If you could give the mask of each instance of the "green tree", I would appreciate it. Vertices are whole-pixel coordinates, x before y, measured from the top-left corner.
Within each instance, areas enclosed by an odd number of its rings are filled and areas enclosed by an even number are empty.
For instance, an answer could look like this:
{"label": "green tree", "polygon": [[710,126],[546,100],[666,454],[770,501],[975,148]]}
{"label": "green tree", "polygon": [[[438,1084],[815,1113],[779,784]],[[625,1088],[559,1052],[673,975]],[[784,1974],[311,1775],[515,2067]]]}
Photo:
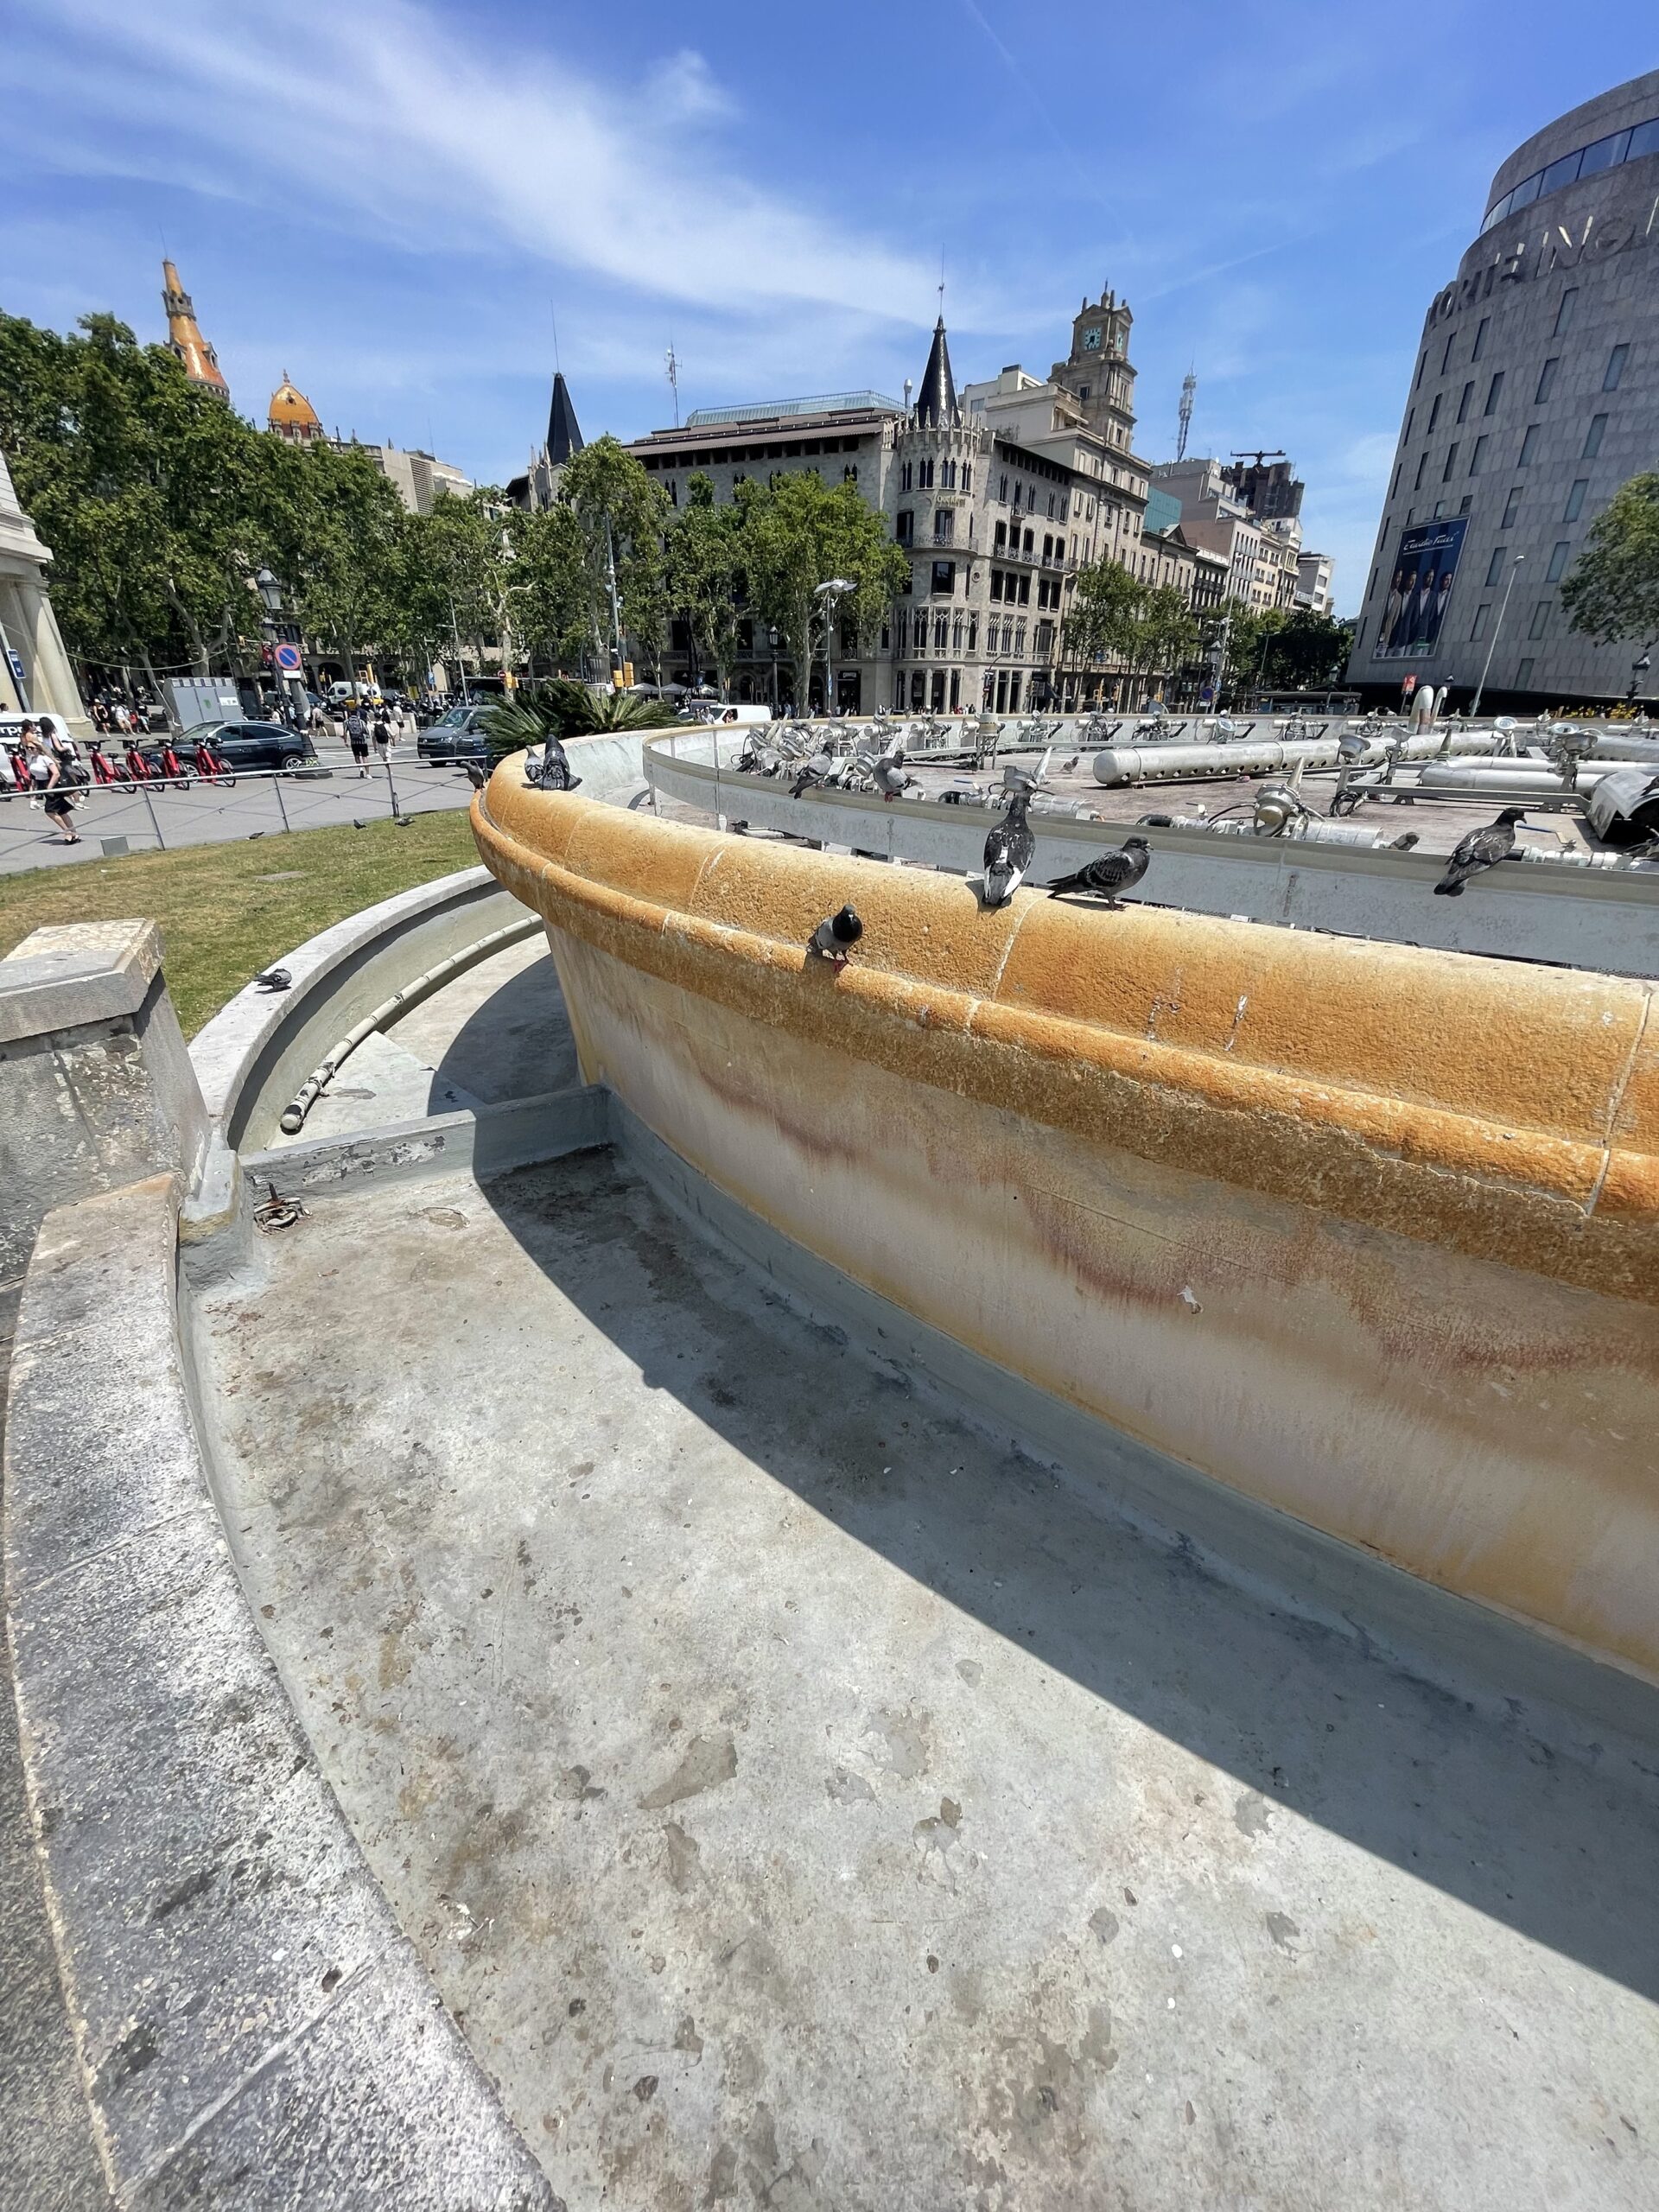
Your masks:
{"label": "green tree", "polygon": [[611,628],[611,579],[613,559],[621,630],[638,642],[641,655],[659,669],[666,604],[663,579],[664,541],[670,511],[664,490],[615,438],[607,435],[594,441],[572,457],[561,473],[558,498],[575,518],[582,540],[584,625],[599,666],[608,669]]}
{"label": "green tree", "polygon": [[566,506],[536,512],[514,511],[505,518],[507,543],[512,556],[511,594],[512,628],[533,669],[537,654],[556,665],[579,662],[584,646],[588,600],[582,535],[573,512]]}
{"label": "green tree", "polygon": [[1306,608],[1292,610],[1281,626],[1268,635],[1262,661],[1262,683],[1314,690],[1340,681],[1352,648],[1354,625]]}
{"label": "green tree", "polygon": [[1591,527],[1585,547],[1562,588],[1562,602],[1568,613],[1570,627],[1605,645],[1625,641],[1638,642],[1644,650],[1659,639],[1659,473],[1649,472],[1628,480]]}
{"label": "green tree", "polygon": [[698,666],[715,665],[723,690],[730,686],[738,660],[740,626],[747,594],[744,554],[746,504],[736,500],[719,506],[711,479],[699,472],[689,478],[687,504],[673,516],[667,536],[663,587],[669,613],[686,621]]}
{"label": "green tree", "polygon": [[909,560],[887,536],[882,518],[866,505],[850,483],[827,488],[815,474],[787,474],[769,488],[749,483],[739,486],[737,498],[751,607],[757,619],[781,630],[794,664],[797,702],[804,709],[810,689],[814,618],[827,621],[817,587],[830,579],[845,578],[855,588],[839,602],[836,619],[851,625],[856,635],[866,641],[889,613],[893,600],[909,581]]}
{"label": "green tree", "polygon": [[1078,569],[1062,627],[1065,657],[1074,664],[1085,665],[1098,661],[1128,666],[1137,641],[1139,625],[1147,594],[1147,588],[1118,563],[1103,556]]}
{"label": "green tree", "polygon": [[350,679],[370,651],[397,638],[402,576],[402,533],[407,518],[395,490],[361,449],[289,446],[277,438],[262,437],[257,502],[265,558],[281,582],[304,634],[333,645]]}

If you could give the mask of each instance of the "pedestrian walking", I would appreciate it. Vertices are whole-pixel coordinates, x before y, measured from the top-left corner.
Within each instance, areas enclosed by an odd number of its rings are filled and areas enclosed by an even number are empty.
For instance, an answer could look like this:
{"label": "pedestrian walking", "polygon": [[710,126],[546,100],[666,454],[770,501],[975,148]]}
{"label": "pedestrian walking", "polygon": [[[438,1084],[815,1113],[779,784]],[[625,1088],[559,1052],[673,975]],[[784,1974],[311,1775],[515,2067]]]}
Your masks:
{"label": "pedestrian walking", "polygon": [[368,772],[366,765],[369,755],[369,741],[367,727],[359,709],[354,704],[346,715],[345,727],[346,736],[361,778],[366,778]]}
{"label": "pedestrian walking", "polygon": [[391,738],[391,728],[387,709],[383,703],[376,709],[372,728],[373,740],[379,757],[383,761],[387,758]]}
{"label": "pedestrian walking", "polygon": [[68,789],[64,770],[51,744],[38,734],[34,721],[24,721],[20,734],[27,749],[26,757],[30,781],[48,819],[57,823],[60,833],[58,842],[71,845],[81,842],[73,825],[73,800]]}

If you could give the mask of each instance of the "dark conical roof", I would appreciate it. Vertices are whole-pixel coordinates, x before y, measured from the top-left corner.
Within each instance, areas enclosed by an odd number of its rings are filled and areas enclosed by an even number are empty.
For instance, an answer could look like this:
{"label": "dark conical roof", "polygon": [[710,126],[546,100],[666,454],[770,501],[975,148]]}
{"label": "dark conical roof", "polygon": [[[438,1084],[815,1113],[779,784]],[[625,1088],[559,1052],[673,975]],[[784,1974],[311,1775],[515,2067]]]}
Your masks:
{"label": "dark conical roof", "polygon": [[547,435],[548,461],[556,466],[568,461],[582,448],[584,442],[579,429],[569,392],[561,371],[555,373]]}
{"label": "dark conical roof", "polygon": [[958,422],[958,410],[942,314],[937,323],[927,362],[917,397],[915,413],[918,425],[947,427]]}

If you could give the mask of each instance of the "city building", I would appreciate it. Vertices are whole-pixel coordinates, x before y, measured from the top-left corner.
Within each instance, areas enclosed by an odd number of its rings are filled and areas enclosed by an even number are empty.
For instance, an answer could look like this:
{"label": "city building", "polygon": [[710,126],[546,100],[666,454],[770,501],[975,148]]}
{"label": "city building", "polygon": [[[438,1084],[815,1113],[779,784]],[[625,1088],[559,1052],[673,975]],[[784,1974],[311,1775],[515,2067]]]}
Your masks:
{"label": "city building", "polygon": [[[1205,549],[1226,563],[1225,596],[1262,611],[1294,606],[1300,548],[1300,523],[1294,512],[1267,518],[1252,510],[1233,468],[1215,457],[1193,457],[1154,466],[1150,472],[1152,486],[1179,502],[1181,534],[1189,544]],[[1299,508],[1303,486],[1287,476],[1275,485],[1269,481],[1265,488],[1283,505],[1292,499]]]}
{"label": "city building", "polygon": [[1236,454],[1222,474],[1253,513],[1264,520],[1300,518],[1306,485],[1294,477],[1293,465],[1281,452],[1275,454],[1261,450],[1252,454]]}
{"label": "city building", "polygon": [[281,384],[271,396],[268,410],[267,429],[289,444],[308,445],[323,442],[327,437],[321,423],[308,397],[298,391],[284,370]]}
{"label": "city building", "polygon": [[556,503],[559,479],[564,466],[584,445],[569,389],[561,372],[555,372],[546,435],[541,447],[533,454],[525,474],[510,480],[505,492],[509,504],[525,510],[547,510]]}
{"label": "city building", "polygon": [[31,714],[51,712],[62,715],[79,734],[85,734],[84,710],[74,674],[50,602],[47,571],[52,556],[19,504],[3,455],[0,454],[0,711]]}
{"label": "city building", "polygon": [[[1126,358],[1130,311],[1109,291],[1075,316],[1071,353],[1041,380],[1013,364],[991,380],[957,389],[942,316],[912,405],[869,391],[693,410],[683,426],[652,432],[629,447],[677,505],[694,472],[707,475],[721,501],[746,478],[807,470],[855,486],[912,556],[911,587],[878,633],[861,639],[844,625],[836,668],[836,699],[849,709],[1011,712],[1098,694],[1118,671],[1067,669],[1062,653],[1065,607],[1079,567],[1103,556],[1139,573],[1148,469],[1132,451],[1134,371]],[[752,624],[741,631],[737,696],[771,696],[779,641]],[[1197,568],[1191,545],[1169,543],[1145,555],[1191,593]],[[678,681],[709,672],[693,667],[690,637],[677,626],[664,671]],[[815,669],[808,697],[823,696]]]}
{"label": "city building", "polygon": [[1325,616],[1333,612],[1333,562],[1332,556],[1306,550],[1298,557],[1294,602],[1295,607]]}
{"label": "city building", "polygon": [[362,452],[392,485],[408,512],[423,515],[430,513],[437,496],[443,492],[459,499],[467,496],[474,488],[472,480],[458,469],[422,449],[399,448],[389,442],[381,445],[362,443],[354,435],[343,440],[337,435],[332,442],[337,450]]}
{"label": "city building", "polygon": [[188,378],[229,401],[229,386],[220,370],[213,347],[204,338],[196,321],[192,299],[181,286],[175,265],[168,259],[163,259],[163,300],[168,327],[168,347],[181,363]]}
{"label": "city building", "polygon": [[1348,679],[1376,696],[1395,695],[1408,675],[1451,687],[1465,704],[1483,683],[1485,705],[1532,713],[1552,703],[1620,698],[1634,682],[1644,640],[1600,645],[1568,629],[1560,594],[1593,522],[1625,480],[1654,465],[1659,370],[1659,71],[1651,71],[1572,110],[1525,141],[1497,169],[1478,237],[1427,309],[1360,613]]}

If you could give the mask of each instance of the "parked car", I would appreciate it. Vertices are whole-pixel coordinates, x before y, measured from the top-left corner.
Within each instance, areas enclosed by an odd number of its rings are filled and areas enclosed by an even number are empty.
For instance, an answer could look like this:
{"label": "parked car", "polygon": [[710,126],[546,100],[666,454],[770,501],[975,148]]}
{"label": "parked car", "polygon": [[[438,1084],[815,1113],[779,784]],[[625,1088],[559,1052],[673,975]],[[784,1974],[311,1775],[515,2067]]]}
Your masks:
{"label": "parked car", "polygon": [[309,736],[275,723],[252,721],[226,721],[199,725],[185,732],[182,744],[193,745],[204,736],[232,771],[280,770],[293,772],[317,766],[317,752]]}
{"label": "parked car", "polygon": [[419,733],[416,744],[417,757],[424,763],[435,763],[485,760],[487,749],[482,723],[487,707],[474,704],[452,706],[433,725]]}

